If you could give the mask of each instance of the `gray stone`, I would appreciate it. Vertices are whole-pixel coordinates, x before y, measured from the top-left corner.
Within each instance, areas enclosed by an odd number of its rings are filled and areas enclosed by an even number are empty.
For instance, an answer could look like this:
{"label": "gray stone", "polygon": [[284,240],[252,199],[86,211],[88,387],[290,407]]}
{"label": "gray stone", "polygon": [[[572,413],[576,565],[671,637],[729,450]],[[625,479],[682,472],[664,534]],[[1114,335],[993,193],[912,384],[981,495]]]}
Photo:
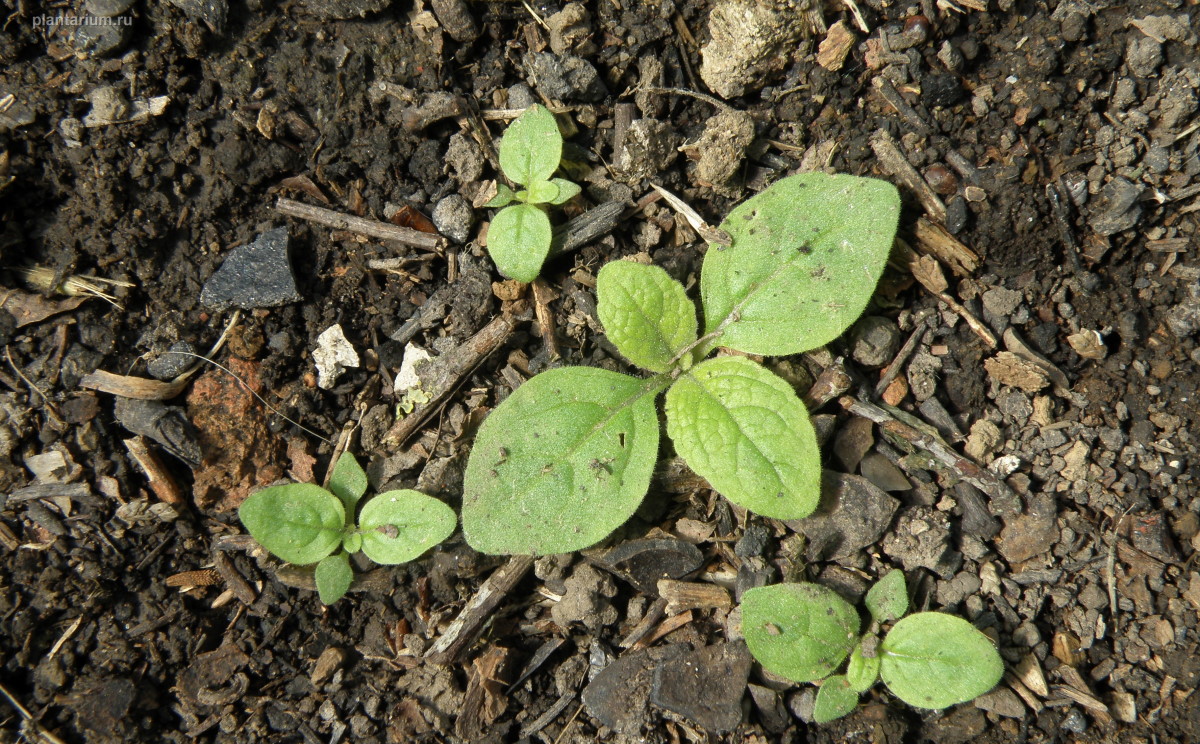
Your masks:
{"label": "gray stone", "polygon": [[808,560],[820,560],[845,558],[876,542],[889,526],[900,503],[863,477],[825,470],[823,474],[821,504],[813,515],[804,519],[785,522],[791,528],[802,533],[808,538],[807,554]]}
{"label": "gray stone", "polygon": [[854,359],[861,364],[870,368],[878,368],[892,362],[901,344],[901,332],[895,322],[882,316],[866,316],[856,323],[851,335],[851,352]]}
{"label": "gray stone", "polygon": [[607,727],[623,735],[637,735],[646,722],[650,693],[656,667],[688,652],[688,647],[680,643],[668,646],[642,650],[629,651],[600,670],[583,691],[581,698],[589,713]]}
{"label": "gray stone", "polygon": [[371,13],[377,12],[391,5],[392,0],[302,0],[302,5],[309,14],[325,20],[340,20],[364,17]]}
{"label": "gray stone", "polygon": [[975,706],[980,709],[1003,717],[1014,718],[1023,718],[1026,711],[1020,699],[1010,688],[1001,685],[975,700]]}
{"label": "gray stone", "polygon": [[1102,235],[1111,235],[1133,227],[1141,216],[1142,210],[1136,202],[1141,190],[1139,186],[1122,177],[1114,177],[1101,191],[1098,197],[1092,204],[1090,210],[1090,224],[1093,230]]}
{"label": "gray stone", "polygon": [[1001,555],[1011,566],[1015,566],[1051,549],[1059,540],[1060,534],[1056,520],[1056,509],[1053,496],[1048,494],[1042,494],[1035,497],[1027,513],[1016,516],[1008,520],[996,543],[997,549]]}
{"label": "gray stone", "polygon": [[87,0],[85,6],[88,14],[90,15],[109,18],[121,15],[130,9],[138,0]]}
{"label": "gray stone", "polygon": [[906,571],[922,568],[926,568],[944,579],[951,579],[961,566],[962,557],[952,549],[950,525],[947,515],[924,506],[912,506],[902,510],[895,527],[884,539],[881,547],[885,554],[901,563]]}
{"label": "gray stone", "polygon": [[1140,77],[1149,77],[1153,75],[1163,60],[1162,45],[1157,41],[1146,36],[1136,35],[1130,39],[1126,48],[1126,61],[1131,73]]}
{"label": "gray stone", "polygon": [[196,349],[192,344],[186,341],[177,341],[167,351],[152,358],[147,364],[147,370],[152,377],[161,380],[170,380],[179,375],[198,360],[188,354],[196,354]]}
{"label": "gray stone", "polygon": [[297,290],[288,254],[288,229],[280,227],[263,233],[253,243],[236,248],[227,256],[222,265],[203,286],[200,299],[201,305],[218,310],[239,307],[244,309],[282,306],[302,299]]}
{"label": "gray stone", "polygon": [[480,36],[480,28],[466,0],[432,0],[431,5],[435,17],[452,39],[461,43],[469,43],[474,41]]}
{"label": "gray stone", "polygon": [[482,177],[485,160],[481,149],[474,139],[463,133],[457,132],[451,136],[446,155],[446,160],[457,175],[460,183],[466,184],[477,182]]}
{"label": "gray stone", "polygon": [[458,194],[450,194],[439,201],[432,212],[432,221],[442,235],[459,244],[465,243],[469,238],[474,219],[474,211],[465,198]]}
{"label": "gray stone", "polygon": [[597,102],[607,96],[607,90],[595,67],[588,61],[576,56],[566,55],[562,56],[544,52],[531,55],[528,71],[533,83],[540,92],[548,98],[561,101]]}
{"label": "gray stone", "polygon": [[215,33],[222,33],[226,25],[228,14],[228,0],[170,0],[171,4],[181,9],[191,20],[202,22]]}
{"label": "gray stone", "polygon": [[656,667],[650,697],[651,703],[688,719],[709,732],[725,732],[734,730],[742,720],[741,702],[744,696],[752,660],[744,641],[708,646],[668,659]]}
{"label": "gray stone", "polygon": [[884,492],[895,492],[912,490],[912,483],[899,467],[886,457],[878,452],[870,452],[863,457],[859,464],[861,474]]}
{"label": "gray stone", "polygon": [[954,196],[946,201],[946,210],[945,225],[948,232],[953,235],[957,235],[966,227],[969,217],[969,212],[966,200],[959,196]]}
{"label": "gray stone", "polygon": [[1005,318],[1011,315],[1022,301],[1024,296],[1021,292],[1001,287],[995,287],[984,292],[981,298],[985,313],[996,318]]}
{"label": "gray stone", "polygon": [[71,38],[71,44],[77,54],[87,57],[102,57],[114,54],[124,48],[132,36],[132,27],[121,23],[106,23],[107,19],[89,16],[74,31]]}

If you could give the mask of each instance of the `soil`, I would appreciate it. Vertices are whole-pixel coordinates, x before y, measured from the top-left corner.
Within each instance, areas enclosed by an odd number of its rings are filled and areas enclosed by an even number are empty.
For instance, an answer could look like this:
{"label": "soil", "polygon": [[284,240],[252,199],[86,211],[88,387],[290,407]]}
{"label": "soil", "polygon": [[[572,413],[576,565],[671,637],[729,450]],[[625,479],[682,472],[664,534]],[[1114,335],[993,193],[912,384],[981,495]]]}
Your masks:
{"label": "soil", "polygon": [[[0,741],[547,741],[1195,742],[1200,739],[1200,567],[1200,503],[1191,469],[1200,454],[1200,316],[1197,2],[875,1],[843,4],[684,2],[537,4],[345,0],[14,3],[0,32],[0,265],[5,266],[0,369],[0,682],[13,702],[0,717]],[[943,464],[825,397],[814,410],[826,439],[828,491],[882,503],[865,542],[843,543],[855,515],[805,525],[763,519],[730,507],[665,451],[645,507],[611,540],[625,564],[594,551],[521,564],[476,554],[457,535],[411,565],[369,572],[342,602],[321,606],[304,572],[282,566],[245,539],[234,508],[252,490],[279,479],[319,480],[344,429],[376,486],[415,487],[459,506],[463,468],[478,422],[520,382],[550,365],[598,365],[631,372],[603,337],[595,315],[594,278],[603,262],[640,253],[694,284],[705,245],[648,187],[651,180],[675,192],[713,225],[736,203],[791,171],[821,169],[883,178],[900,185],[906,205],[896,257],[862,326],[825,350],[770,362],[806,395],[814,377],[843,363],[850,396],[894,406],[945,439],[960,459]],[[964,615],[996,640],[1010,673],[989,696],[938,713],[908,708],[877,685],[854,714],[829,725],[811,724],[812,685],[794,686],[748,664],[728,594],[778,579],[820,580],[855,599],[889,568],[904,568],[917,606]],[[488,156],[509,111],[537,100],[554,106],[570,135],[566,163],[585,191],[556,221],[615,200],[629,207],[600,237],[549,262],[535,291],[503,282],[486,256],[486,182],[498,176]],[[152,406],[131,405],[85,384],[91,372],[171,379],[172,347],[204,355],[230,325],[236,303],[202,302],[202,291],[235,250],[282,226],[298,297],[245,308],[213,361]],[[400,444],[387,434],[403,401],[393,385],[410,343],[446,360],[447,393]],[[432,215],[445,238],[432,251],[280,214],[278,198],[408,227]],[[496,572],[509,571],[477,637],[449,652],[438,642]],[[314,363],[319,336],[337,324],[360,361],[320,388]],[[914,281],[914,254],[939,258],[955,308]],[[636,571],[671,564],[701,603],[688,607]],[[113,300],[62,295],[74,276],[96,277]],[[53,20],[115,13],[132,25],[77,27]],[[985,493],[962,474],[974,462],[1004,488]],[[519,317],[488,346],[475,335],[496,317]],[[874,388],[889,363],[899,372],[878,396]]]}

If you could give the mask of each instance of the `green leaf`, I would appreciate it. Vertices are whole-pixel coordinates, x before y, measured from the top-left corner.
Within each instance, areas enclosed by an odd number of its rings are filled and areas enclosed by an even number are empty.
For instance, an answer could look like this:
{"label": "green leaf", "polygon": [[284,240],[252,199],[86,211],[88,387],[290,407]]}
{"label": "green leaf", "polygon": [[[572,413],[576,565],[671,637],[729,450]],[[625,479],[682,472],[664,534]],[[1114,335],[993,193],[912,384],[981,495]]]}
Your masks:
{"label": "green leaf", "polygon": [[862,314],[873,292],[892,248],[900,207],[898,192],[892,185],[881,180],[808,172],[784,178],[734,209],[720,226],[734,238],[731,247],[709,246],[702,268],[701,289],[707,332],[722,331],[718,344],[749,353],[768,355],[791,354],[818,347],[837,337]]}
{"label": "green leaf", "polygon": [[527,283],[536,279],[549,251],[552,234],[549,218],[540,207],[529,204],[513,204],[497,213],[488,230],[488,251],[501,273],[508,277]]}
{"label": "green leaf", "polygon": [[908,609],[908,597],[904,572],[898,569],[892,569],[870,588],[866,595],[864,602],[873,619],[880,623],[898,619],[904,616]]}
{"label": "green leaf", "polygon": [[682,285],[671,277],[662,268],[625,261],[612,261],[605,265],[598,274],[596,287],[599,318],[609,339],[629,361],[653,372],[666,372],[673,358],[685,347],[697,339],[697,324],[695,308]]}
{"label": "green leaf", "polygon": [[359,532],[355,531],[344,535],[342,543],[343,548],[347,553],[352,554],[356,553],[362,550],[363,541],[362,536]]}
{"label": "green leaf", "polygon": [[440,500],[416,491],[407,489],[389,491],[375,496],[364,505],[359,521],[363,553],[377,563],[388,565],[400,564],[413,560],[451,535],[457,523],[457,518],[452,509]]}
{"label": "green leaf", "polygon": [[483,205],[486,208],[499,208],[505,206],[514,200],[515,195],[512,189],[505,184],[501,183],[497,183],[497,192],[495,196]]}
{"label": "green leaf", "polygon": [[999,682],[1004,670],[1003,662],[991,640],[964,619],[938,612],[922,612],[904,618],[897,622],[880,645],[881,664],[880,673],[884,682],[897,697],[916,708],[940,709],[971,700],[989,691]]}
{"label": "green leaf", "polygon": [[559,189],[556,181],[562,179],[555,179],[551,181],[537,181],[529,185],[527,198],[528,202],[535,204],[546,203],[552,203],[559,195]]}
{"label": "green leaf", "polygon": [[750,589],[743,595],[742,612],[742,630],[751,653],[767,670],[798,682],[812,681],[827,677],[841,664],[856,642],[859,629],[859,617],[855,608],[827,587],[809,583],[785,583]]}
{"label": "green leaf", "polygon": [[581,187],[575,183],[562,178],[555,178],[550,181],[558,187],[558,194],[555,199],[550,200],[550,204],[560,205],[565,203],[581,193]]}
{"label": "green leaf", "polygon": [[789,384],[752,361],[741,357],[721,357],[702,362],[677,380],[666,395],[667,430],[678,452],[692,469],[729,500],[753,512],[776,519],[799,519],[814,512],[820,497],[820,453],[808,412]]}
{"label": "green leaf", "polygon": [[553,114],[542,105],[534,105],[521,114],[508,128],[502,138],[499,149],[499,157],[502,170],[512,181],[528,186],[536,182],[549,180],[559,165],[562,151],[562,138]]}
{"label": "green leaf", "polygon": [[[879,677],[880,659],[877,655],[869,657],[863,655],[863,643],[861,642],[854,647],[847,664],[846,677],[851,689],[859,693],[867,691]],[[875,636],[871,635],[870,640],[875,641]]]}
{"label": "green leaf", "polygon": [[329,478],[328,485],[330,491],[342,501],[348,520],[352,522],[355,507],[359,500],[366,491],[368,484],[367,475],[354,456],[348,452],[344,452],[338,459]]}
{"label": "green leaf", "polygon": [[250,534],[267,550],[286,561],[302,565],[315,563],[328,555],[340,545],[345,526],[345,512],[341,501],[329,491],[312,484],[290,484],[268,487],[253,494],[239,507],[239,517]]}
{"label": "green leaf", "polygon": [[838,719],[852,712],[858,703],[858,693],[852,689],[845,676],[837,675],[829,677],[822,682],[817,694],[813,711],[813,721],[819,724],[826,723]]}
{"label": "green leaf", "polygon": [[321,602],[326,605],[331,605],[342,597],[348,590],[353,580],[353,573],[346,553],[336,553],[325,558],[318,563],[314,574],[314,578]]}
{"label": "green leaf", "polygon": [[638,379],[602,369],[577,367],[549,370],[524,383],[490,414],[481,426],[466,469],[462,513],[464,532],[469,545],[486,554],[553,554],[585,549],[606,537],[634,513],[647,491],[658,452],[659,425],[653,400],[662,383]]}

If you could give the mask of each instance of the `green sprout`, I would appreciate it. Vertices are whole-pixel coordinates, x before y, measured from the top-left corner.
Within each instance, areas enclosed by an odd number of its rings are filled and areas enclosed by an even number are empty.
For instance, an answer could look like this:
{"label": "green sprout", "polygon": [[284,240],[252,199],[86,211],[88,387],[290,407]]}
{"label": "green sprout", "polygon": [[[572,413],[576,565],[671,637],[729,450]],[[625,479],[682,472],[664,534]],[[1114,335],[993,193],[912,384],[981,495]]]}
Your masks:
{"label": "green sprout", "polygon": [[[909,601],[903,571],[892,570],[870,589],[865,600],[872,621],[868,632],[860,636],[860,620],[857,610],[831,589],[812,583],[787,583],[751,589],[744,594],[741,608],[743,632],[752,655],[769,671],[797,682],[821,681],[813,712],[815,722],[824,723],[849,714],[857,704],[859,696],[880,679],[900,699],[917,708],[941,709],[974,699],[992,689],[1000,680],[1005,666],[992,641],[963,618],[937,612],[921,612],[906,616]],[[894,623],[880,641],[879,632],[886,623]],[[834,673],[849,656],[844,673]]]}
{"label": "green sprout", "polygon": [[562,155],[563,141],[553,114],[540,104],[528,109],[509,126],[502,138],[499,150],[500,165],[505,177],[525,188],[515,191],[503,184],[498,184],[496,196],[484,206],[495,208],[503,207],[493,219],[488,231],[487,248],[498,268],[506,276],[527,283],[536,279],[550,251],[552,236],[551,223],[542,204],[561,205],[581,192],[579,185],[565,179],[551,177],[559,167]]}
{"label": "green sprout", "polygon": [[367,488],[367,476],[355,458],[347,452],[339,458],[329,479],[329,491],[314,484],[287,484],[268,487],[252,494],[239,508],[239,517],[250,534],[267,550],[283,560],[300,565],[316,564],[314,577],[320,599],[325,604],[333,604],[345,594],[354,579],[348,555],[360,551],[378,564],[393,565],[413,560],[451,535],[457,522],[454,512],[441,501],[412,490],[394,490],[376,495],[364,504],[355,525],[354,517],[357,505]]}
{"label": "green sprout", "polygon": [[893,185],[873,179],[811,173],[786,177],[734,209],[720,227],[732,237],[732,246],[709,245],[700,280],[703,327],[684,287],[661,268],[625,261],[607,263],[597,275],[597,312],[609,339],[626,359],[653,374],[643,379],[603,369],[571,367],[540,373],[514,391],[482,424],[470,456],[464,482],[463,525],[468,543],[488,554],[549,554],[585,549],[608,536],[635,512],[648,490],[659,447],[658,395],[665,391],[667,430],[679,455],[727,499],[751,511],[776,519],[796,519],[811,515],[819,500],[821,457],[807,409],[787,382],[745,356],[708,357],[721,346],[743,354],[784,355],[816,348],[838,337],[865,309],[888,258],[899,216],[899,196]]}

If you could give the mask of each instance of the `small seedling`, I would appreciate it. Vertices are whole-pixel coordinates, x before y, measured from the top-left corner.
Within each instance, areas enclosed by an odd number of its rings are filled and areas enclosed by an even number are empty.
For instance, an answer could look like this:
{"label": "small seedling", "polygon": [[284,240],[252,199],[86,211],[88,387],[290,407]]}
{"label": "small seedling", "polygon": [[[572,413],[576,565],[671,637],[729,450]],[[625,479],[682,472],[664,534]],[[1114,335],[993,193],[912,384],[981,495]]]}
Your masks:
{"label": "small seedling", "polygon": [[376,495],[365,503],[355,525],[356,506],[367,489],[367,476],[354,457],[346,452],[339,458],[329,479],[329,491],[314,484],[288,484],[269,487],[254,493],[239,507],[239,517],[250,534],[266,549],[283,560],[300,565],[316,564],[314,578],[321,601],[328,605],[340,599],[350,587],[353,577],[348,555],[360,551],[378,564],[393,565],[413,560],[451,535],[457,522],[454,512],[443,502],[413,490],[395,490]]}
{"label": "small seedling", "polygon": [[553,178],[562,157],[563,141],[553,114],[542,105],[533,105],[514,121],[503,135],[499,149],[500,166],[506,177],[525,188],[515,192],[505,184],[498,184],[496,196],[484,206],[496,208],[503,207],[493,219],[488,231],[488,250],[498,268],[505,276],[528,283],[537,277],[550,250],[552,233],[549,217],[542,205],[561,205],[581,192],[577,184],[562,178]]}
{"label": "small seedling", "polygon": [[[815,722],[824,723],[847,715],[857,705],[858,697],[881,678],[894,695],[916,708],[940,709],[971,700],[991,690],[1003,676],[1003,662],[991,640],[964,619],[939,612],[921,612],[906,616],[908,600],[903,572],[894,569],[873,586],[864,600],[872,621],[867,633],[860,636],[860,618],[855,608],[830,589],[811,583],[780,584],[747,590],[741,607],[743,632],[751,653],[767,670],[798,682],[821,681],[813,713]],[[879,639],[880,628],[893,622],[886,635]],[[833,674],[848,659],[844,673]]]}
{"label": "small seedling", "polygon": [[642,379],[603,369],[571,367],[544,372],[520,386],[482,424],[465,473],[463,515],[464,533],[472,547],[489,554],[540,554],[568,552],[589,547],[609,535],[635,512],[648,490],[659,447],[658,394],[664,391],[668,435],[687,464],[734,504],[775,519],[807,517],[818,505],[821,458],[806,408],[788,383],[744,356],[707,357],[720,346],[755,356],[793,354],[820,346],[840,335],[863,311],[886,264],[898,221],[899,199],[894,187],[880,180],[813,173],[787,177],[733,210],[721,225],[732,245],[710,244],[700,282],[704,319],[703,333],[685,288],[660,268],[621,260],[605,265],[597,276],[597,312],[610,341],[631,362],[654,374]]}

